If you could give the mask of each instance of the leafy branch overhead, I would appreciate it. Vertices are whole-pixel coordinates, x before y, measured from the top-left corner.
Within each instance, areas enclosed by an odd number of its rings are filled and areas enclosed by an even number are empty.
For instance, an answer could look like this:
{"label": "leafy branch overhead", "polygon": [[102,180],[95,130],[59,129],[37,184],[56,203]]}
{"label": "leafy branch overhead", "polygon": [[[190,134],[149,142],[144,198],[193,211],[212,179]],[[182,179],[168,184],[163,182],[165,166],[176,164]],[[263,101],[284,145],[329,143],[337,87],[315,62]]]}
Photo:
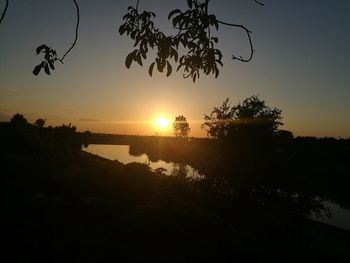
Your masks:
{"label": "leafy branch overhead", "polygon": [[[244,62],[249,62],[252,58],[254,51],[249,30],[242,25],[226,23],[218,20],[214,14],[209,14],[208,11],[209,0],[202,2],[198,0],[187,0],[187,5],[188,9],[184,11],[177,9],[173,10],[169,13],[168,18],[172,23],[173,28],[178,30],[177,34],[168,36],[155,27],[153,20],[155,13],[147,11],[139,12],[138,8],[139,2],[138,0],[136,7],[129,6],[127,14],[122,19],[126,22],[120,26],[119,31],[121,35],[125,34],[133,40],[135,49],[127,55],[125,62],[126,67],[130,68],[133,61],[137,62],[142,67],[150,49],[157,49],[156,57],[149,67],[149,73],[151,77],[155,66],[159,72],[163,72],[166,68],[166,75],[170,76],[173,71],[172,62],[177,66],[176,71],[183,69],[183,74],[184,78],[192,78],[193,82],[200,77],[200,73],[207,75],[212,74],[217,78],[219,74],[219,66],[223,66],[222,60],[223,56],[220,50],[215,47],[218,42],[218,38],[212,35],[212,29],[218,30],[220,24],[232,27],[237,27],[242,29],[247,33],[250,46],[251,56],[247,59],[240,57],[233,56],[233,58]],[[183,55],[179,55],[179,50],[183,51]],[[255,1],[258,4],[263,5],[261,2]]]}
{"label": "leafy branch overhead", "polygon": [[[127,13],[123,18],[124,22],[119,29],[120,36],[125,34],[134,41],[134,49],[127,56],[125,62],[126,67],[130,68],[132,63],[136,62],[142,67],[149,54],[149,50],[156,50],[156,55],[154,59],[151,63],[148,70],[150,76],[152,76],[155,66],[159,72],[166,72],[166,76],[170,76],[174,72],[173,68],[175,65],[176,71],[183,70],[183,78],[190,78],[195,82],[200,76],[200,74],[213,75],[217,78],[219,74],[219,68],[223,66],[223,55],[217,47],[219,41],[218,37],[212,35],[213,30],[218,31],[220,25],[238,28],[244,30],[247,35],[250,47],[250,55],[247,59],[240,56],[232,56],[233,59],[248,63],[252,58],[254,52],[251,37],[251,32],[243,25],[228,23],[217,19],[216,15],[209,13],[209,0],[187,0],[187,9],[183,11],[179,9],[172,10],[168,16],[173,28],[177,30],[176,35],[167,35],[160,31],[155,25],[153,20],[156,16],[153,12],[147,11],[140,12],[138,8],[140,0],[137,0],[136,7],[129,6]],[[36,55],[44,54],[44,59],[33,70],[33,75],[37,75],[43,70],[48,76],[55,67],[55,62],[60,61],[62,64],[65,58],[77,44],[80,18],[80,12],[77,0],[72,0],[75,6],[77,19],[76,18],[75,37],[73,43],[60,59],[55,50],[44,43],[36,48]],[[6,0],[4,10],[0,17],[0,25],[4,18],[10,1]],[[265,5],[257,0],[253,1],[260,5]]]}
{"label": "leafy branch overhead", "polygon": [[34,68],[33,73],[34,75],[38,75],[40,73],[41,69],[45,69],[44,70],[47,75],[51,75],[50,73],[50,69],[53,70],[55,69],[54,64],[56,61],[60,61],[63,65],[63,62],[68,53],[74,48],[77,42],[80,18],[80,12],[78,3],[74,0],[73,1],[73,2],[76,8],[77,18],[75,32],[75,38],[70,48],[66,51],[62,57],[63,58],[58,58],[56,50],[53,49],[44,44],[38,46],[36,50],[36,54],[38,55],[41,53],[45,54],[44,55],[44,60]]}
{"label": "leafy branch overhead", "polygon": [[38,75],[40,73],[41,69],[45,69],[44,70],[47,75],[50,75],[50,69],[53,70],[55,69],[54,64],[57,60],[58,60],[56,51],[49,47],[44,44],[36,48],[36,54],[38,55],[41,53],[45,54],[44,55],[44,60],[38,65],[34,68],[33,73],[34,75]]}

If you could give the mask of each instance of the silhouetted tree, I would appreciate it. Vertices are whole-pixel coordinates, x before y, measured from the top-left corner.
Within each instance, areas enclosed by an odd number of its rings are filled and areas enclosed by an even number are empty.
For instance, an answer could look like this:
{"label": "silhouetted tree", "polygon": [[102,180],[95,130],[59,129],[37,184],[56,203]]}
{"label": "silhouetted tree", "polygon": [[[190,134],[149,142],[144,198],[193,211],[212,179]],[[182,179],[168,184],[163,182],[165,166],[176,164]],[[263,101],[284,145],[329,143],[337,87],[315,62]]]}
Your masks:
{"label": "silhouetted tree", "polygon": [[39,128],[43,128],[45,124],[46,120],[40,118],[38,119],[34,122],[34,126],[37,126]]}
{"label": "silhouetted tree", "polygon": [[206,128],[208,136],[224,140],[238,140],[250,142],[255,142],[258,140],[266,140],[276,134],[278,128],[282,123],[281,110],[267,106],[265,101],[259,99],[258,96],[252,96],[234,106],[229,106],[229,99],[227,98],[220,107],[214,107],[213,111],[209,115],[205,115],[205,121],[201,128]]}
{"label": "silhouetted tree", "polygon": [[16,127],[25,127],[29,125],[29,124],[22,114],[16,113],[18,114],[16,114],[11,118],[10,123],[12,125]]}
{"label": "silhouetted tree", "polygon": [[191,130],[185,116],[181,115],[175,117],[175,122],[174,120],[173,127],[174,135],[177,137],[187,137],[189,134]]}
{"label": "silhouetted tree", "polygon": [[88,147],[89,143],[89,140],[92,134],[92,132],[88,130],[87,130],[83,132],[81,136],[83,143],[85,148]]}
{"label": "silhouetted tree", "polygon": [[294,137],[293,133],[291,131],[285,130],[278,130],[276,134],[276,138],[278,139],[279,143],[283,144],[285,147],[288,143],[289,144],[293,141]]}
{"label": "silhouetted tree", "polygon": [[282,124],[281,110],[267,106],[265,101],[259,99],[258,96],[252,96],[233,106],[230,105],[228,97],[219,107],[215,107],[209,115],[205,115],[205,121],[202,127],[206,129],[208,136],[218,139],[217,144],[219,146],[216,154],[212,154],[215,165],[215,169],[207,175],[207,183],[212,187],[216,188],[220,192],[234,195],[237,203],[241,205],[245,205],[252,202],[259,202],[260,194],[256,194],[263,181],[267,182],[275,170],[276,161],[273,156],[273,139],[277,132],[278,127]]}

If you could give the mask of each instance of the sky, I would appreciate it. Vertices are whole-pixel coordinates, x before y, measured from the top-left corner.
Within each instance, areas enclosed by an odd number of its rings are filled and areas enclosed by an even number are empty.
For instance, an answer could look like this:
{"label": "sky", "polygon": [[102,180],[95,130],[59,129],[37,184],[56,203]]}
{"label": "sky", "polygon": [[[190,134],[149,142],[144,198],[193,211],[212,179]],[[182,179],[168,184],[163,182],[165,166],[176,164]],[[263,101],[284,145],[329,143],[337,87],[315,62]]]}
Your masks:
{"label": "sky", "polygon": [[[128,6],[136,4],[136,0],[78,0],[81,18],[77,45],[67,56],[63,65],[58,65],[50,77],[44,74],[35,77],[32,73],[34,66],[40,63],[42,58],[35,53],[36,47],[43,44],[53,47],[61,55],[69,48],[74,39],[75,21],[75,8],[72,0],[10,0],[7,13],[0,26],[0,121],[7,121],[17,112],[22,114],[31,122],[43,117],[48,125],[74,124],[81,131],[144,135],[170,135],[172,130],[161,130],[154,125],[154,120],[162,115],[172,121],[178,115],[184,115],[190,123],[192,136],[207,136],[200,127],[204,120],[204,114],[209,114],[215,106],[219,106],[228,97],[233,105],[253,95],[259,95],[269,106],[281,109],[284,124],[281,128],[302,136],[317,136],[350,137],[350,0],[329,1],[279,0],[263,0],[265,7],[248,0],[210,0],[209,11],[225,22],[242,24],[251,30],[255,53],[252,62],[242,63],[231,59],[232,54],[249,56],[249,44],[245,34],[241,29],[222,26],[213,34],[219,37],[219,46],[224,56],[224,65],[217,80],[212,76],[202,76],[195,84],[189,79],[183,79],[181,72],[174,73],[169,77],[155,71],[152,78],[148,74],[148,67],[152,60],[147,60],[143,68],[134,63],[129,70],[124,66],[125,58],[133,49],[133,42],[125,36],[120,36],[118,30]],[[167,33],[174,32],[167,18],[168,13],[175,8],[185,10],[186,0],[140,0],[139,10],[150,10],[156,13],[155,24]],[[5,5],[5,0],[0,0],[0,11]]]}

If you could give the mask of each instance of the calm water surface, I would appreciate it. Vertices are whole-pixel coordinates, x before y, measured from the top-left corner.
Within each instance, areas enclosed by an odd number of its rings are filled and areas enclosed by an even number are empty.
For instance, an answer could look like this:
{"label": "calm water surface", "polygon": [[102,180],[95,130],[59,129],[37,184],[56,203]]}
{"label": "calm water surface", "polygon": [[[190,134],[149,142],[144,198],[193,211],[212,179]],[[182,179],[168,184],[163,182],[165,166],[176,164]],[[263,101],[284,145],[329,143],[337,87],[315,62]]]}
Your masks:
{"label": "calm water surface", "polygon": [[345,229],[350,230],[350,210],[342,207],[334,203],[327,201],[324,203],[325,207],[328,207],[332,215],[332,217],[317,217],[316,215],[312,215],[312,218],[317,221],[321,222],[334,226]]}
{"label": "calm water surface", "polygon": [[181,174],[193,179],[199,179],[203,177],[197,170],[190,166],[186,164],[182,164],[171,162],[166,162],[161,160],[154,162],[149,161],[148,157],[145,153],[139,156],[134,156],[129,154],[129,145],[107,145],[91,144],[83,150],[100,156],[112,160],[116,160],[120,162],[125,164],[135,162],[148,164],[152,170],[163,168],[165,169],[163,173],[167,175],[177,175]]}
{"label": "calm water surface", "polygon": [[[190,166],[186,164],[182,164],[170,162],[167,162],[160,160],[156,162],[150,162],[146,154],[143,154],[139,156],[133,156],[129,154],[129,145],[105,145],[91,144],[82,150],[92,153],[111,160],[117,160],[120,162],[125,164],[135,162],[148,164],[153,170],[164,168],[164,174],[169,175],[177,175],[182,174],[190,178],[195,179],[199,179],[204,177],[197,170]],[[350,230],[350,210],[343,208],[336,204],[331,202],[325,202],[324,205],[329,208],[329,209],[333,217],[329,218],[325,216],[320,218],[315,215],[312,215],[311,218],[317,221],[325,223],[341,228],[345,229]]]}

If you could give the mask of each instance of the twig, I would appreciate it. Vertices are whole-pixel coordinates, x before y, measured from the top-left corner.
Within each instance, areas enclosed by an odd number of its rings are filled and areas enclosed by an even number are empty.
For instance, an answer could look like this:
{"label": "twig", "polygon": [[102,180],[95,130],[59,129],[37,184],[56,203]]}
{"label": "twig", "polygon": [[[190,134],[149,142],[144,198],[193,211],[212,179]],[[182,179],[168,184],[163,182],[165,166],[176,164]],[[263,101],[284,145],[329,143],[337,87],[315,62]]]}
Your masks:
{"label": "twig", "polygon": [[251,35],[252,31],[248,30],[245,26],[237,24],[225,23],[227,22],[219,21],[218,19],[218,23],[229,26],[241,28],[247,33],[248,38],[250,46],[250,50],[251,52],[249,58],[245,59],[241,56],[239,57],[235,57],[237,56],[232,55],[232,59],[241,61],[242,62],[248,62],[252,60],[253,55],[254,51],[252,42],[251,37]]}
{"label": "twig", "polygon": [[178,30],[178,32],[175,36],[171,37],[174,39],[178,37],[181,33],[181,32],[185,30],[186,29],[181,29],[174,26],[173,28]]}
{"label": "twig", "polygon": [[254,0],[256,3],[262,6],[264,6],[264,3],[257,1],[259,0]]}
{"label": "twig", "polygon": [[0,19],[0,25],[2,21],[5,16],[9,3],[9,0],[6,0],[6,2],[5,7]]}
{"label": "twig", "polygon": [[77,17],[76,28],[75,33],[75,37],[74,41],[72,45],[66,52],[62,57],[61,59],[57,59],[63,64],[63,61],[67,54],[73,49],[77,42],[78,37],[78,33],[80,18],[80,12],[79,7],[76,1],[77,0],[73,0],[74,3],[76,7]]}
{"label": "twig", "polygon": [[[209,0],[206,0],[205,5],[205,14],[208,18],[208,8]],[[210,42],[211,37],[210,26],[208,26],[208,47]]]}

